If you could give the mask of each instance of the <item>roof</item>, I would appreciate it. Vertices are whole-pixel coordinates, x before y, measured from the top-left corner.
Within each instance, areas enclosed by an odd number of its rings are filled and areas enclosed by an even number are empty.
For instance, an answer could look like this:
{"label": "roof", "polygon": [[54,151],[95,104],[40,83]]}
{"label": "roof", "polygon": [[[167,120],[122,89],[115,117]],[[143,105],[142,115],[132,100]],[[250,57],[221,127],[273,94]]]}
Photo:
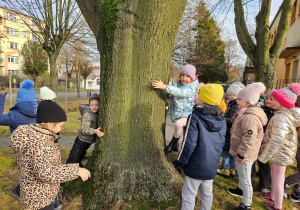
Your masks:
{"label": "roof", "polygon": [[289,57],[293,54],[299,51],[300,51],[300,46],[295,46],[297,47],[288,47],[281,51],[279,58],[285,58]]}

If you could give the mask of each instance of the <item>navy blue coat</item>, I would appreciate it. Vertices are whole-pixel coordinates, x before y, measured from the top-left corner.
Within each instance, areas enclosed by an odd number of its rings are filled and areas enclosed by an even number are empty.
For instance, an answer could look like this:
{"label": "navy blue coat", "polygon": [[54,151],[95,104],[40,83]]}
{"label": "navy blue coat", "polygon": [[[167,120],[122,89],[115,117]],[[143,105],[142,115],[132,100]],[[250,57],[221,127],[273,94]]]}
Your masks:
{"label": "navy blue coat", "polygon": [[223,113],[219,106],[201,107],[201,105],[196,105],[193,112],[188,118],[186,126],[186,132],[185,132],[181,150],[180,151],[177,160],[183,164],[183,168],[185,175],[195,179],[204,180],[210,180],[215,178],[220,160],[222,151],[224,145],[226,132],[226,121],[223,115]]}
{"label": "navy blue coat", "polygon": [[[40,101],[20,101],[22,102],[18,102],[15,106],[11,108],[9,113],[3,114],[0,115],[0,125],[3,125],[10,126],[10,130],[11,134],[19,125],[24,125],[29,124],[36,123],[36,119],[37,109],[39,102]],[[0,105],[0,113],[3,113],[4,107],[4,105]]]}

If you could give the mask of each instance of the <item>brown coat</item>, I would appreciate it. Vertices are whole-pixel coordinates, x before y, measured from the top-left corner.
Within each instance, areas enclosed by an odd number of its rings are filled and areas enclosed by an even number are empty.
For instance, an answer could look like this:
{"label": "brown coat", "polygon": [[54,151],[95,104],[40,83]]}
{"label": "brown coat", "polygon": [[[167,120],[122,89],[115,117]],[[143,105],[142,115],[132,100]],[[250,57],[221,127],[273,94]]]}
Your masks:
{"label": "brown coat", "polygon": [[17,162],[20,172],[20,195],[21,203],[24,209],[39,209],[51,204],[54,200],[59,190],[60,183],[75,179],[78,177],[78,173],[79,167],[78,163],[74,164],[67,164],[61,165],[61,156],[59,147],[53,142],[60,137],[46,129],[44,129],[34,125],[21,125],[13,132],[11,138],[12,146],[16,153]]}
{"label": "brown coat", "polygon": [[256,161],[260,147],[264,134],[263,127],[267,122],[267,117],[262,108],[256,107],[251,107],[247,108],[241,118],[234,121],[231,132],[230,150],[229,152],[232,156],[236,157],[238,156],[243,157],[247,161]]}
{"label": "brown coat", "polygon": [[267,127],[266,132],[261,147],[259,156],[259,160],[264,163],[270,160],[275,163],[283,166],[287,166],[291,165],[295,162],[295,158],[298,147],[297,132],[296,127],[300,126],[300,108],[292,108],[287,110],[277,111],[271,119]]}

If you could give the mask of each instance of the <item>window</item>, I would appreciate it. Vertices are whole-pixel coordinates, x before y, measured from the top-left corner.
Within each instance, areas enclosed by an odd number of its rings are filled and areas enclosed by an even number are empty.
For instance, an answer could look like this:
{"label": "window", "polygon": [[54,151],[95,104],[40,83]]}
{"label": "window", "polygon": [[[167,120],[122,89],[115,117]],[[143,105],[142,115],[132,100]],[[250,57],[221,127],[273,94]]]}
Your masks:
{"label": "window", "polygon": [[18,50],[18,43],[10,42],[8,42],[8,49],[13,49]]}
{"label": "window", "polygon": [[18,75],[18,70],[8,70],[8,73],[12,75]]}
{"label": "window", "polygon": [[8,62],[11,63],[16,63],[17,65],[18,61],[18,57],[16,56],[8,56]]}
{"label": "window", "polygon": [[17,19],[16,15],[10,14],[12,13],[7,13],[6,15],[6,19],[12,21],[16,22],[17,20]]}
{"label": "window", "polygon": [[27,38],[27,32],[25,30],[23,33],[23,38]]}
{"label": "window", "polygon": [[7,34],[15,36],[18,36],[18,30],[15,30],[17,29],[7,27]]}
{"label": "window", "polygon": [[295,23],[296,15],[296,10],[297,4],[297,0],[294,2],[293,10],[291,15],[291,19],[290,23],[291,25],[294,21]]}

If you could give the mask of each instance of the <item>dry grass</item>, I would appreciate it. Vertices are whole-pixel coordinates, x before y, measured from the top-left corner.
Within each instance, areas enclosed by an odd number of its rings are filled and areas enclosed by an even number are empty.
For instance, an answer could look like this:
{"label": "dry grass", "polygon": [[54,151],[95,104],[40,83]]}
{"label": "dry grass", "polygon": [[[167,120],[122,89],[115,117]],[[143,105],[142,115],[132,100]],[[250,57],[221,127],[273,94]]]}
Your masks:
{"label": "dry grass", "polygon": [[[1,188],[0,194],[1,198],[0,203],[1,209],[8,210],[12,209],[15,210],[22,209],[18,201],[10,193],[13,186],[17,184],[19,174],[15,159],[15,155],[13,150],[11,148],[0,150],[0,190]],[[217,176],[214,180],[214,197],[212,209],[221,210],[228,210],[236,208],[241,201],[241,198],[229,195],[226,191],[229,188],[235,188],[238,184],[238,178],[228,179]],[[119,201],[111,205],[113,210],[122,209],[161,209],[176,210],[181,208],[181,198],[180,193],[168,203],[163,203],[159,204],[145,201],[143,202],[138,202],[133,200]],[[252,209],[258,210],[261,209],[265,209],[265,202],[257,196],[259,194],[258,189],[258,178],[252,178],[254,191]],[[63,200],[65,210],[79,210],[83,209],[81,198],[78,196],[71,200]],[[295,210],[299,208],[297,203],[296,204],[288,200],[283,202],[283,209],[287,210],[288,209]],[[61,147],[62,161],[64,163],[68,156],[70,149]],[[287,167],[286,176],[296,172],[295,166]],[[201,201],[199,195],[196,196],[196,209],[199,209]],[[90,157],[93,149],[89,149],[86,157]],[[177,156],[173,153],[170,157],[172,159]],[[288,191],[289,195],[292,191],[291,187]],[[88,158],[86,158],[83,163],[85,164]],[[181,173],[180,176],[185,177]]]}

